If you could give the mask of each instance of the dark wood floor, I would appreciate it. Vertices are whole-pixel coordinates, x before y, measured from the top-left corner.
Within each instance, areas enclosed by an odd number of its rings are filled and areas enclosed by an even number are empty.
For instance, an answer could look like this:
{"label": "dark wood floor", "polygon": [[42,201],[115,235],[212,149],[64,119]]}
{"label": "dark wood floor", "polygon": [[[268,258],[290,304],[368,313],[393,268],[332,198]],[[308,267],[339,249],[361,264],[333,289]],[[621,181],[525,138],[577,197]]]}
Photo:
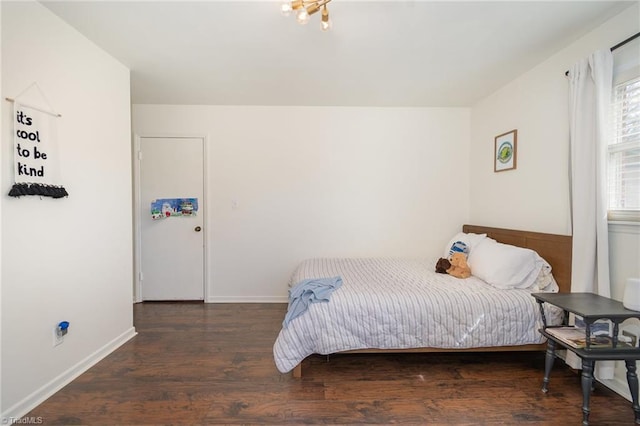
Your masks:
{"label": "dark wood floor", "polygon": [[[286,309],[284,304],[185,304],[145,303],[134,306],[135,325],[139,334],[26,416],[41,416],[45,424],[86,424],[90,425],[137,424],[292,424],[315,423],[335,424],[390,423],[469,425],[486,424],[577,425],[581,423],[581,393],[579,376],[558,360],[552,374],[549,394],[541,393],[544,353],[355,355],[332,356],[328,363],[325,357],[315,356],[305,361],[302,381],[278,372],[273,363],[272,348]],[[591,399],[591,425],[633,425],[633,414],[630,402],[597,383]]]}

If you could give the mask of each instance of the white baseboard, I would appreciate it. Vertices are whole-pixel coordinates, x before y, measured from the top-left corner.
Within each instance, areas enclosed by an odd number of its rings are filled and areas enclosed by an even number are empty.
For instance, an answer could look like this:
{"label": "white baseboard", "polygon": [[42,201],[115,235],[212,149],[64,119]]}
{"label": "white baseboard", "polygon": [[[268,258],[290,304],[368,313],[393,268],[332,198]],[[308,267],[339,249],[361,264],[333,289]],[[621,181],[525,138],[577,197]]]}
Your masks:
{"label": "white baseboard", "polygon": [[133,337],[137,334],[134,327],[132,327],[105,345],[50,381],[22,400],[15,404],[0,415],[0,417],[3,421],[10,419],[20,419],[47,399],[97,363]]}
{"label": "white baseboard", "polygon": [[632,399],[629,389],[628,382],[616,377],[617,378],[606,380],[597,380],[601,383],[613,391],[617,393],[626,399],[631,403]]}
{"label": "white baseboard", "polygon": [[284,296],[246,296],[211,296],[206,299],[206,303],[288,303],[288,297]]}

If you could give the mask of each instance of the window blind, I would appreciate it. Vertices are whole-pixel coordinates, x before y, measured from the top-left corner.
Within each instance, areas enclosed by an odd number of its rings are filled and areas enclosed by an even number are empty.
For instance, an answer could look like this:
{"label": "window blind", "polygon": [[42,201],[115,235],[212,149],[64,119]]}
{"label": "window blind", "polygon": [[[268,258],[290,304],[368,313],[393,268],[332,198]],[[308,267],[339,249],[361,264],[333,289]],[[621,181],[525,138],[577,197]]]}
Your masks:
{"label": "window blind", "polygon": [[608,146],[609,158],[609,213],[611,219],[640,220],[640,77],[635,78],[619,84],[614,87],[614,98],[612,107],[613,119],[613,136]]}

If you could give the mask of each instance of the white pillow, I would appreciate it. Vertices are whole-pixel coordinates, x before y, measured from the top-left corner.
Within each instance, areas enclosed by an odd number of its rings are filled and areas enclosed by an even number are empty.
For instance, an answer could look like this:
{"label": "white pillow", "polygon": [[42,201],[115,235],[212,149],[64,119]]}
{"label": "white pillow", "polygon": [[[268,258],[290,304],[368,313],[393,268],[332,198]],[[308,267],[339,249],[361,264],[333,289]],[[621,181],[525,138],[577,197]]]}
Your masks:
{"label": "white pillow", "polygon": [[533,284],[529,287],[526,288],[532,292],[551,292],[555,293],[559,291],[559,287],[553,276],[551,272],[551,266],[543,259],[544,263],[537,278]]}
{"label": "white pillow", "polygon": [[535,251],[506,244],[499,243],[492,239],[486,238],[479,243],[470,253],[468,264],[473,275],[483,280],[492,286],[503,289],[520,288],[528,288],[535,283],[545,262]]}
{"label": "white pillow", "polygon": [[450,251],[454,243],[460,241],[466,244],[469,249],[470,254],[473,248],[486,238],[487,234],[481,234],[467,233],[459,232],[453,237],[445,247],[443,258],[449,259],[450,255]]}

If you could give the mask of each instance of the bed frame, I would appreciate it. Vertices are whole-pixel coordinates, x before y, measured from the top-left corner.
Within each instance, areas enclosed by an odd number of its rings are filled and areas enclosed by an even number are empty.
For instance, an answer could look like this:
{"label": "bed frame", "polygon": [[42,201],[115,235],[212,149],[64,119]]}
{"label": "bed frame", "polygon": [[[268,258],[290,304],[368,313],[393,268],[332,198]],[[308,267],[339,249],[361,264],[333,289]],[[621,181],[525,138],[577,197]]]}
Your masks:
{"label": "bed frame", "polygon": [[[474,225],[463,225],[462,231],[466,233],[486,233],[488,237],[492,238],[499,242],[534,250],[551,265],[553,275],[562,293],[570,293],[571,279],[572,237],[568,236],[525,231],[487,227]],[[457,352],[491,352],[514,351],[544,351],[547,343],[515,346],[484,347],[460,349],[426,348],[398,349],[368,349],[339,352],[342,353],[412,353]],[[302,361],[293,369],[293,377],[302,378]]]}

